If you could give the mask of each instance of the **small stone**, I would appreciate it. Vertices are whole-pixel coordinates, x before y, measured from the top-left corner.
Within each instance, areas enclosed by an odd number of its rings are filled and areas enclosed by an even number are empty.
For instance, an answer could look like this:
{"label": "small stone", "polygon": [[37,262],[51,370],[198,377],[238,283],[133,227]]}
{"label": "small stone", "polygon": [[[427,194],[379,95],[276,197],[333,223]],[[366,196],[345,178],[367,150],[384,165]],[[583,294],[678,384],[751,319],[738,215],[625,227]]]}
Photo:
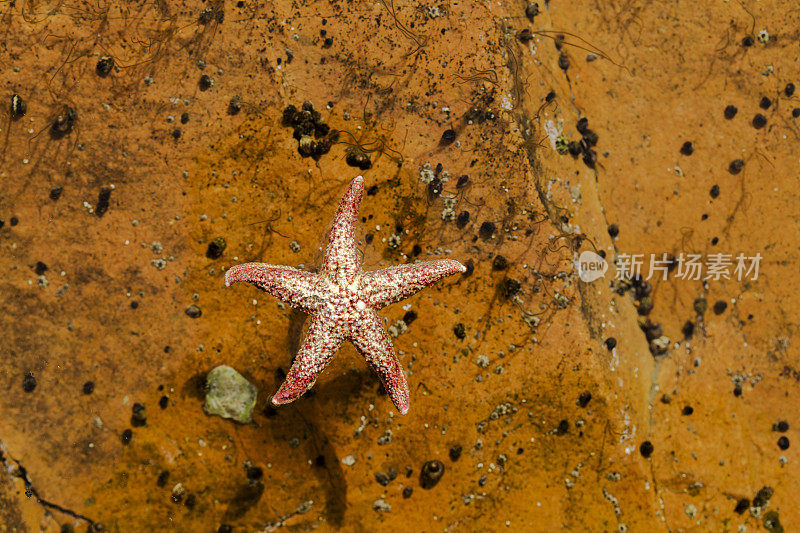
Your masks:
{"label": "small stone", "polygon": [[391,512],[392,508],[390,504],[386,502],[382,499],[374,500],[372,507],[377,512]]}
{"label": "small stone", "polygon": [[205,412],[210,415],[216,415],[234,420],[241,423],[249,423],[252,419],[252,414],[257,398],[257,389],[234,369],[228,366],[223,365],[215,368],[209,373],[206,380],[207,390],[204,408]]}
{"label": "small stone", "polygon": [[431,489],[439,482],[443,475],[445,470],[444,464],[437,460],[425,462],[420,473],[420,484],[423,489]]}
{"label": "small stone", "polygon": [[186,308],[185,313],[185,314],[191,318],[196,318],[201,317],[202,313],[201,309],[197,306],[193,304]]}

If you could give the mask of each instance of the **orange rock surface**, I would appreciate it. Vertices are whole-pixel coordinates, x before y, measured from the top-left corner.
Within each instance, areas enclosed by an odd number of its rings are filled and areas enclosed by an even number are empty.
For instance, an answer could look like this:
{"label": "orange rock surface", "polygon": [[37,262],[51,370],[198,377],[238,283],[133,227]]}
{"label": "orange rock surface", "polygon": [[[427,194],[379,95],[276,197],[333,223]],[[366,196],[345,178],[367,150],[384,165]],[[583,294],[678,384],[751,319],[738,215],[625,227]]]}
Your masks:
{"label": "orange rock surface", "polygon": [[[529,20],[523,2],[150,2],[64,2],[1,3],[0,76],[0,194],[1,414],[0,531],[248,531],[709,531],[798,530],[800,511],[794,499],[798,468],[798,257],[797,193],[800,99],[787,84],[800,84],[800,12],[793,2],[539,2],[539,13]],[[224,269],[246,260],[318,268],[328,225],[345,185],[358,173],[367,180],[358,233],[367,270],[418,259],[453,257],[473,267],[383,311],[411,387],[411,411],[401,417],[352,347],[346,344],[307,396],[279,410],[268,406],[301,340],[305,317],[249,286],[223,287]],[[692,280],[679,277],[683,265],[637,289],[613,281],[617,268],[592,283],[581,281],[573,262],[585,250],[604,253],[609,262],[632,255],[762,254],[758,276]],[[205,375],[217,365],[231,365],[259,389],[251,425],[203,413]],[[282,124],[283,109],[309,101],[340,138],[319,160],[301,156],[291,128]],[[597,139],[588,163],[554,149],[582,139],[575,125],[584,116]],[[437,460],[445,472],[433,487],[422,474],[424,463]],[[220,257],[210,259],[207,247],[218,236],[227,243]],[[348,155],[371,158],[366,170],[348,165]],[[27,105],[24,116],[10,103],[16,93]],[[657,355],[644,329],[665,346]]]}

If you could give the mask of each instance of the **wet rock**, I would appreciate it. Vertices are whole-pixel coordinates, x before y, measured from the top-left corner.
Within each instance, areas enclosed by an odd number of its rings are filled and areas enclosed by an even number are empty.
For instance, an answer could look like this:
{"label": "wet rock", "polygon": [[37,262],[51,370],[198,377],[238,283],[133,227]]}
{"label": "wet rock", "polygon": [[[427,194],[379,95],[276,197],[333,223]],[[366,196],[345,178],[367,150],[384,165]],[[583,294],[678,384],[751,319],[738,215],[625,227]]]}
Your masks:
{"label": "wet rock", "polygon": [[207,388],[204,409],[207,414],[220,416],[224,418],[229,418],[241,423],[249,423],[252,419],[252,412],[256,402],[257,394],[257,389],[235,370],[228,366],[223,365],[215,368],[208,374],[206,381]]}

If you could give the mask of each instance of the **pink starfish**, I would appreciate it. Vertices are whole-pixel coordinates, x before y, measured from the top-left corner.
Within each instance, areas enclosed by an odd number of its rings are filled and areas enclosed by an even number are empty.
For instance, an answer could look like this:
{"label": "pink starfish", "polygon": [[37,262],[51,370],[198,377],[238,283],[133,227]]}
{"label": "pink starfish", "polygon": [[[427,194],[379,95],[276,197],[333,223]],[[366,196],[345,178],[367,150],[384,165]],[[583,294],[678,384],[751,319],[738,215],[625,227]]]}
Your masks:
{"label": "pink starfish", "polygon": [[274,406],[292,402],[313,386],[318,376],[331,361],[342,341],[349,340],[380,378],[392,401],[402,415],[409,410],[409,390],[406,378],[377,310],[406,298],[446,276],[467,270],[459,261],[448,259],[394,266],[379,271],[365,272],[361,270],[359,253],[355,241],[355,224],[364,188],[363,176],[358,176],[350,184],[342,199],[335,215],[321,273],[303,271],[290,267],[256,263],[247,263],[231,267],[225,274],[226,287],[238,281],[246,281],[292,306],[311,314],[305,337],[286,379],[272,399]]}

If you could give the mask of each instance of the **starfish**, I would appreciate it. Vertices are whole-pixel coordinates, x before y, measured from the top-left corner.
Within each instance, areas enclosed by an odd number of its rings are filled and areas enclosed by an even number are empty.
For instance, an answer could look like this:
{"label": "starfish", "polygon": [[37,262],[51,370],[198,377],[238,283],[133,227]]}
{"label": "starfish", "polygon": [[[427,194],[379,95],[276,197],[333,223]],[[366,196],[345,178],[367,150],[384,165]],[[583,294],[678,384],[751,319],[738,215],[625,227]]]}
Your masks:
{"label": "starfish", "polygon": [[405,375],[377,311],[390,304],[404,299],[443,278],[467,270],[459,261],[447,259],[399,265],[376,271],[363,272],[355,237],[355,224],[364,190],[364,177],[358,176],[351,182],[340,203],[334,218],[322,267],[319,273],[308,272],[291,267],[257,263],[246,263],[231,267],[225,274],[226,287],[236,282],[245,281],[292,306],[310,314],[309,323],[301,346],[285,380],[271,400],[275,406],[293,402],[312,387],[320,373],[327,367],[343,341],[349,340],[379,377],[390,398],[401,414],[405,415],[409,408],[409,389]]}

